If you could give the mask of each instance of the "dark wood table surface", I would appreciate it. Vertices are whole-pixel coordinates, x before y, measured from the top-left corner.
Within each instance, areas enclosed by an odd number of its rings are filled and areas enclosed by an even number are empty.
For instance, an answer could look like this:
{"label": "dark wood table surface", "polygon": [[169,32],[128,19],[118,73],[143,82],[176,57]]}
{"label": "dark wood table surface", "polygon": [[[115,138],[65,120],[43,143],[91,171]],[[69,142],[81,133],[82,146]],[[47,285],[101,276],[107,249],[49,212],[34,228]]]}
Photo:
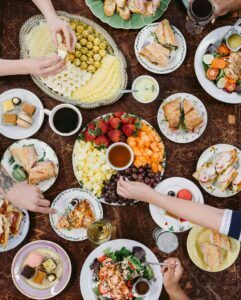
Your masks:
{"label": "dark wood table surface", "polygon": [[[185,92],[193,94],[202,100],[208,112],[208,126],[202,137],[193,143],[183,145],[173,143],[162,136],[166,148],[167,162],[164,178],[175,176],[180,176],[191,179],[198,159],[202,152],[210,146],[219,143],[229,143],[241,148],[241,105],[231,105],[222,103],[209,96],[202,88],[196,78],[194,70],[194,57],[196,49],[202,38],[209,32],[215,28],[233,23],[238,16],[237,12],[219,19],[216,24],[207,26],[201,35],[193,36],[189,35],[185,28],[185,22],[186,12],[180,0],[172,1],[163,17],[170,19],[171,23],[181,30],[187,41],[187,55],[183,64],[179,69],[169,75],[154,75],[160,85],[160,94],[158,100],[151,104],[145,105],[140,104],[133,99],[131,95],[127,95],[113,105],[92,110],[81,110],[85,124],[94,118],[105,113],[119,110],[134,113],[146,119],[158,130],[156,118],[157,112],[162,100],[175,92]],[[15,287],[11,278],[11,263],[17,251],[24,245],[32,241],[40,239],[54,241],[63,247],[69,254],[73,269],[71,279],[67,287],[56,299],[82,299],[79,286],[79,275],[83,264],[87,256],[96,247],[87,240],[83,242],[69,242],[57,236],[52,229],[47,215],[30,213],[31,219],[29,234],[22,244],[14,250],[0,254],[0,299],[27,299]],[[208,273],[198,269],[189,259],[186,248],[186,241],[188,233],[178,234],[180,245],[177,251],[171,255],[180,259],[184,267],[184,273],[180,283],[191,299],[220,300],[241,299],[241,257],[228,270],[218,273]],[[112,221],[113,229],[112,239],[124,238],[136,240],[146,245],[162,260],[167,257],[158,250],[152,237],[152,231],[156,226],[150,215],[147,204],[140,203],[134,207],[125,207],[121,208],[103,205],[105,217]],[[19,55],[19,47],[18,38],[20,28],[25,20],[40,12],[30,0],[0,0],[0,57],[8,59],[17,59]],[[113,37],[125,56],[128,64],[129,88],[134,79],[140,75],[149,74],[138,62],[134,53],[134,41],[138,31],[132,31],[118,30],[111,28],[93,16],[83,0],[54,0],[55,9],[62,10],[89,18],[102,25]],[[60,164],[60,172],[56,183],[45,195],[47,199],[52,200],[61,192],[66,189],[78,186],[72,167],[71,155],[76,136],[65,138],[59,136],[51,131],[46,118],[41,129],[34,137],[48,143],[57,153]],[[25,88],[37,94],[49,110],[59,103],[45,95],[33,82],[29,76],[0,77],[0,93],[13,88]],[[241,210],[240,194],[228,199],[219,199],[211,196],[203,191],[205,202],[216,207]],[[0,156],[6,149],[13,141],[0,135]],[[236,124],[230,124],[228,116],[233,116]],[[164,289],[160,299],[168,299]]]}

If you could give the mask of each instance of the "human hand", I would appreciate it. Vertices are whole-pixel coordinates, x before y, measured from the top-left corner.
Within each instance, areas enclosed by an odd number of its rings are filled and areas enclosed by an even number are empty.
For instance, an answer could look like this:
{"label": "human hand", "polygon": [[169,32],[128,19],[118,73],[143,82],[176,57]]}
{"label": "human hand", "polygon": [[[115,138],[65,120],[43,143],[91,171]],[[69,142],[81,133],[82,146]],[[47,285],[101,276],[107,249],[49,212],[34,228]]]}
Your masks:
{"label": "human hand", "polygon": [[29,74],[42,77],[46,77],[55,75],[59,73],[65,69],[65,67],[64,60],[60,58],[62,57],[56,56],[52,56],[54,57],[48,57],[32,58],[24,60],[24,66],[26,70],[26,73]]}
{"label": "human hand", "polygon": [[125,198],[126,198],[134,200],[148,202],[150,194],[151,194],[155,191],[152,188],[147,185],[143,183],[137,182],[133,182],[126,180],[122,177],[121,176],[117,184],[117,194]]}
{"label": "human hand", "polygon": [[50,214],[56,213],[56,209],[49,208],[50,204],[50,201],[46,200],[43,195],[39,188],[33,185],[30,185],[26,183],[16,183],[5,193],[4,197],[14,205],[20,208],[26,209],[31,211]]}
{"label": "human hand", "polygon": [[73,52],[75,48],[76,41],[76,37],[74,32],[70,26],[69,23],[61,19],[60,17],[56,16],[55,17],[48,21],[49,27],[51,33],[52,41],[56,48],[57,48],[58,44],[57,36],[58,32],[62,36],[64,37],[66,46],[68,51],[71,52]]}
{"label": "human hand", "polygon": [[163,266],[162,269],[164,284],[165,287],[168,293],[178,290],[179,286],[179,282],[183,273],[183,269],[180,262],[177,258],[170,258],[164,261],[164,263],[168,265],[167,266]]}
{"label": "human hand", "polygon": [[215,8],[214,13],[213,20],[212,18],[212,23],[214,23],[217,18],[226,14],[230,11],[229,9],[230,5],[228,5],[226,1],[220,0],[213,0],[212,2]]}

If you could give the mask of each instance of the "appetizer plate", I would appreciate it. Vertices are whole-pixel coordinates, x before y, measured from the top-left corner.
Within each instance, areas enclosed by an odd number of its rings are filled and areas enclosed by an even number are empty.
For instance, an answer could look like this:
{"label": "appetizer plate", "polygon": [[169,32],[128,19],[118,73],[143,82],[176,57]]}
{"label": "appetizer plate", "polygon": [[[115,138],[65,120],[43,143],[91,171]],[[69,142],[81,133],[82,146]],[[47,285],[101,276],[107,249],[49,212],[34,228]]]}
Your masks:
{"label": "appetizer plate", "polygon": [[15,248],[23,242],[27,235],[29,230],[30,222],[29,215],[27,211],[28,210],[21,209],[23,216],[19,230],[19,234],[16,236],[9,236],[9,240],[7,245],[6,247],[2,247],[0,244],[0,252],[6,252]]}
{"label": "appetizer plate", "polygon": [[[196,169],[198,169],[211,159],[217,154],[221,152],[233,150],[231,149],[237,149],[238,153],[239,160],[239,164],[241,164],[241,152],[237,147],[227,144],[218,144],[213,146],[212,146],[205,150],[200,157],[197,163],[197,165]],[[230,197],[237,194],[239,192],[236,192],[228,188],[224,191],[222,192],[219,187],[214,184],[206,183],[207,184],[201,183],[200,184],[205,191],[211,195],[216,197],[223,198]]]}
{"label": "appetizer plate", "polygon": [[[127,81],[128,81],[126,69],[127,67],[125,58],[115,42],[111,36],[106,30],[96,23],[88,19],[81,16],[69,14],[60,10],[57,14],[68,20],[73,19],[79,21],[92,27],[102,35],[106,39],[109,44],[114,55],[119,59],[120,63],[120,68],[121,84],[120,91],[111,99],[102,99],[101,101],[93,102],[79,102],[68,97],[55,92],[44,84],[40,77],[32,76],[31,75],[32,79],[39,88],[49,96],[58,101],[75,105],[88,109],[92,109],[100,106],[113,104],[115,102],[119,100],[122,96],[121,90],[125,90],[127,85]],[[42,15],[36,15],[27,20],[23,25],[20,31],[20,36],[19,36],[21,52],[20,53],[21,58],[25,58],[29,57],[29,53],[26,41],[26,38],[31,29],[43,22],[46,22]]]}
{"label": "appetizer plate", "polygon": [[[24,295],[32,299],[49,299],[57,296],[67,285],[69,281],[72,272],[72,268],[70,260],[68,255],[62,247],[55,243],[50,241],[42,240],[38,240],[40,241],[35,241],[30,243],[26,245],[18,251],[13,260],[12,265],[11,272],[13,281],[17,289]],[[30,252],[42,248],[46,248],[56,253],[59,257],[61,261],[63,270],[63,274],[58,280],[55,285],[50,288],[45,289],[41,289],[35,288],[29,284],[23,278],[20,274],[21,266],[22,268],[22,263],[27,254]]]}
{"label": "appetizer plate", "polygon": [[[164,180],[156,186],[155,190],[160,193],[167,195],[169,191],[173,191],[176,195],[181,189],[187,189],[192,193],[193,197],[192,201],[199,203],[204,203],[203,195],[197,186],[191,181],[187,179],[179,177],[173,177]],[[173,217],[167,214],[165,210],[153,205],[149,205],[150,213],[152,217],[156,224],[165,230],[178,233],[189,230],[193,226],[190,222]],[[185,200],[180,200],[181,201],[187,201]]]}
{"label": "appetizer plate", "polygon": [[[202,135],[206,128],[208,119],[206,109],[203,103],[196,96],[186,93],[178,93],[173,95],[172,95],[167,98],[164,100],[159,108],[157,116],[157,121],[160,129],[163,134],[170,140],[177,143],[189,143],[196,140],[197,139]],[[181,100],[186,99],[192,102],[195,107],[201,115],[203,119],[204,120],[202,125],[201,126],[197,128],[195,132],[191,132],[184,130],[180,129],[175,131],[172,131],[169,127],[163,110],[163,106],[167,103],[181,97]]]}
{"label": "appetizer plate", "polygon": [[186,42],[184,37],[180,31],[174,26],[172,26],[178,45],[178,49],[171,52],[171,57],[167,67],[163,68],[152,63],[142,56],[139,53],[144,46],[151,43],[155,40],[153,33],[155,29],[159,23],[155,23],[148,25],[139,32],[136,38],[134,48],[136,56],[139,62],[144,68],[153,73],[160,74],[165,74],[170,73],[174,71],[180,67],[184,60],[186,55]]}
{"label": "appetizer plate", "polygon": [[[38,97],[33,93],[30,91],[23,89],[12,89],[5,92],[0,95],[0,133],[6,137],[8,138],[17,140],[31,137],[32,136],[40,129],[44,120],[44,109],[42,103]],[[18,126],[10,126],[2,125],[2,107],[1,103],[5,101],[6,100],[12,99],[14,97],[18,97],[30,104],[36,106],[36,110],[33,117],[33,124],[28,128],[22,128]]]}
{"label": "appetizer plate", "polygon": [[60,216],[64,215],[65,212],[73,210],[74,206],[70,203],[73,198],[76,198],[82,200],[87,199],[90,204],[95,216],[95,220],[103,218],[103,210],[101,205],[96,198],[91,195],[90,193],[79,188],[74,188],[65,191],[60,194],[56,197],[52,203],[51,207],[57,210],[59,212],[56,214],[52,214],[49,216],[51,225],[54,230],[58,235],[67,240],[74,241],[81,241],[87,239],[87,229],[84,228],[67,230],[69,229],[58,229],[57,224]]}
{"label": "appetizer plate", "polygon": [[141,15],[137,14],[132,14],[130,19],[128,20],[123,20],[116,12],[113,16],[109,17],[105,15],[104,10],[104,5],[102,0],[85,0],[86,5],[90,8],[91,12],[104,23],[106,23],[109,25],[114,28],[123,29],[139,29],[147,25],[148,24],[150,24],[161,17],[163,13],[167,10],[170,0],[162,0],[160,4],[160,6],[157,10],[155,15],[153,16],[145,17]]}
{"label": "appetizer plate", "polygon": [[[227,103],[234,104],[241,103],[241,96],[234,92],[235,93],[229,93],[220,89],[212,82],[208,79],[206,78],[202,62],[203,57],[209,45],[215,43],[217,40],[222,39],[231,26],[225,26],[217,29],[208,34],[201,42],[198,47],[195,56],[194,65],[197,78],[199,82],[205,91],[210,95],[217,100]],[[241,33],[241,28],[238,26],[234,27]]]}
{"label": "appetizer plate", "polygon": [[200,249],[200,243],[206,241],[206,235],[205,231],[210,231],[205,228],[195,225],[191,230],[189,233],[187,240],[187,248],[188,254],[193,263],[202,270],[210,272],[220,272],[228,268],[235,262],[239,255],[240,249],[240,242],[231,238],[229,238],[229,239],[231,243],[231,251],[228,251],[227,255],[224,260],[222,264],[215,270],[210,270],[208,265],[203,261],[203,256]]}
{"label": "appetizer plate", "polygon": [[58,159],[55,152],[54,151],[49,145],[44,142],[37,139],[22,139],[24,140],[17,141],[10,146],[5,152],[2,157],[1,162],[2,165],[10,176],[15,180],[12,176],[12,173],[15,165],[17,165],[17,164],[10,152],[9,149],[13,147],[21,147],[31,145],[33,145],[39,159],[38,161],[46,161],[48,160],[53,162],[55,166],[55,170],[56,176],[45,181],[41,182],[37,185],[40,189],[43,192],[47,191],[54,183],[55,182],[59,172],[59,164]]}
{"label": "appetizer plate", "polygon": [[[81,293],[84,299],[92,300],[96,300],[96,296],[93,290],[93,273],[90,267],[96,257],[103,256],[103,251],[108,248],[110,248],[113,250],[118,250],[124,247],[131,250],[134,246],[138,246],[144,249],[146,254],[146,260],[151,262],[158,263],[158,259],[152,251],[144,245],[138,242],[132,240],[124,239],[118,239],[116,240],[110,241],[99,246],[91,252],[85,261],[80,274],[80,287]],[[160,266],[152,265],[156,280],[151,285],[151,292],[145,298],[145,300],[150,300],[159,299],[162,288],[163,281],[162,276],[160,270]]]}

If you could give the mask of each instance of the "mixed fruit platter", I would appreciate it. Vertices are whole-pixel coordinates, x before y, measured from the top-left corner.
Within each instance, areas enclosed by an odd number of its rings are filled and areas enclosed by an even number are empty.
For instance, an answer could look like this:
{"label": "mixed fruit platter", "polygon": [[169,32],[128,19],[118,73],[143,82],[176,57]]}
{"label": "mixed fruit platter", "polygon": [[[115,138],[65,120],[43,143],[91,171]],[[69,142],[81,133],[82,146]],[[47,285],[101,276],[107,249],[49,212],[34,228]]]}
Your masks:
{"label": "mixed fruit platter", "polygon": [[23,57],[33,57],[50,56],[57,54],[65,60],[66,65],[66,69],[54,76],[33,78],[38,85],[54,98],[58,100],[90,108],[104,104],[108,104],[118,100],[121,95],[121,90],[125,88],[127,83],[126,66],[124,58],[111,37],[107,32],[98,25],[87,19],[80,17],[62,13],[64,19],[69,22],[76,36],[77,41],[73,52],[68,52],[66,47],[64,38],[58,33],[58,49],[53,46],[49,30],[46,21],[39,16],[34,17],[27,21],[22,28],[21,33],[22,40],[21,45]]}
{"label": "mixed fruit platter", "polygon": [[144,278],[150,282],[155,278],[153,270],[146,262],[146,254],[143,248],[136,246],[131,251],[124,247],[119,250],[115,251],[111,251],[109,248],[104,251],[103,256],[96,258],[93,262],[90,267],[93,271],[94,287],[94,291],[98,298],[99,299],[141,299],[133,295],[133,286],[139,277]]}
{"label": "mixed fruit platter", "polygon": [[237,52],[234,52],[229,49],[224,40],[223,42],[216,51],[212,54],[207,51],[203,57],[203,65],[206,77],[215,84],[218,88],[223,90],[229,93],[235,92],[241,95],[241,76],[240,78],[241,70],[241,51]]}
{"label": "mixed fruit platter", "polygon": [[[116,112],[104,115],[92,121],[84,128],[76,141],[73,152],[73,165],[75,176],[83,188],[88,190],[93,194],[99,198],[102,202],[117,205],[124,205],[130,202],[117,195],[116,190],[117,183],[120,177],[123,176],[131,180],[144,182],[152,187],[159,183],[163,174],[165,165],[165,155],[164,146],[159,135],[151,125],[141,118],[131,114],[123,112]],[[122,171],[118,171],[112,168],[107,160],[107,150],[110,145],[121,142],[127,145],[132,149],[134,156],[133,162],[129,167]]]}

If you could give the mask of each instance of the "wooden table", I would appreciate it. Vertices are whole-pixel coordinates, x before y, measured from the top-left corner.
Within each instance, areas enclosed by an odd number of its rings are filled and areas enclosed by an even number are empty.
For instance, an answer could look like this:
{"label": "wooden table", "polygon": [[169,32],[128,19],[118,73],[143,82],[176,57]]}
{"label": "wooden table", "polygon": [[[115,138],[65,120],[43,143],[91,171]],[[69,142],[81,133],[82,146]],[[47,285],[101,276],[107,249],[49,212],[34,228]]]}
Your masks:
{"label": "wooden table", "polygon": [[[201,87],[196,78],[193,65],[195,51],[202,38],[209,32],[215,28],[233,23],[238,16],[237,13],[219,19],[214,26],[208,26],[199,36],[190,36],[185,29],[185,20],[186,12],[180,1],[173,1],[164,15],[184,34],[187,44],[187,56],[182,66],[176,71],[167,75],[155,76],[160,85],[160,96],[153,104],[143,105],[136,102],[131,95],[126,95],[118,102],[111,106],[90,110],[82,110],[84,124],[96,117],[105,113],[120,110],[134,113],[146,119],[157,129],[156,114],[162,100],[175,92],[187,92],[193,94],[201,99],[205,105],[208,112],[208,127],[200,139],[190,144],[180,145],[171,142],[163,137],[167,155],[167,165],[164,177],[181,176],[191,179],[199,156],[206,148],[217,143],[229,143],[241,148],[241,106],[224,104],[211,98]],[[0,299],[26,299],[15,287],[11,278],[11,263],[15,254],[23,245],[35,240],[44,239],[56,242],[64,248],[68,253],[72,262],[73,270],[71,279],[67,287],[56,299],[82,299],[79,287],[79,275],[85,259],[95,247],[88,241],[75,243],[67,241],[57,236],[51,227],[48,216],[31,213],[31,223],[29,233],[23,244],[11,251],[0,255]],[[241,257],[226,271],[215,274],[204,272],[198,269],[189,259],[186,248],[186,240],[188,233],[178,234],[180,246],[172,256],[176,256],[181,260],[185,270],[181,282],[182,286],[191,299],[219,300],[240,299],[241,271]],[[156,226],[150,215],[148,206],[144,204],[139,204],[134,207],[125,207],[121,208],[103,205],[105,217],[111,220],[114,229],[112,239],[123,238],[136,240],[146,245],[163,261],[167,256],[159,252],[152,237],[152,231]],[[36,7],[28,0],[0,0],[0,54],[2,58],[15,59],[19,58],[19,48],[18,37],[20,28],[24,21],[35,14],[39,13]],[[129,86],[137,76],[148,73],[137,61],[133,49],[134,41],[138,31],[132,31],[116,30],[104,24],[94,17],[83,0],[54,0],[54,4],[57,9],[84,16],[102,25],[113,37],[124,54],[128,64]],[[34,137],[48,143],[57,153],[60,164],[60,174],[55,184],[46,194],[46,198],[53,200],[63,190],[73,187],[79,187],[73,172],[71,158],[75,137],[63,138],[53,133],[50,129],[46,118],[42,128]],[[13,88],[25,88],[37,94],[43,102],[44,106],[50,109],[59,104],[47,96],[34,84],[29,76],[0,77],[0,93]],[[203,191],[205,202],[216,207],[229,208],[241,210],[240,195],[227,199],[219,199],[211,196]],[[0,156],[6,149],[13,141],[0,135]],[[228,120],[230,115],[235,116],[235,124],[230,124]],[[160,299],[168,299],[164,290]]]}

